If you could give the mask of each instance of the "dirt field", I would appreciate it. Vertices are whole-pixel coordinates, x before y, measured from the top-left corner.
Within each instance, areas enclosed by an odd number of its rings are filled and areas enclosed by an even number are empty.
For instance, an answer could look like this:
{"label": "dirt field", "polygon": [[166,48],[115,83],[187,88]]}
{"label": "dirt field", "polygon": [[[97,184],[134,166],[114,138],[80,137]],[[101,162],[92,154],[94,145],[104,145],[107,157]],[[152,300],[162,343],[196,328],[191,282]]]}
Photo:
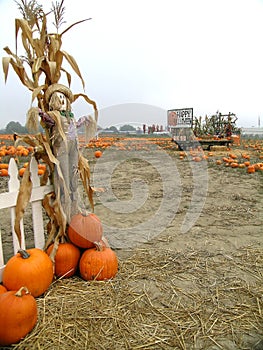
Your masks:
{"label": "dirt field", "polygon": [[[180,159],[178,151],[161,148],[137,149],[122,152],[107,149],[99,160],[94,159],[92,150],[86,150],[90,163],[94,187],[107,190],[95,194],[95,212],[102,220],[105,234],[119,259],[119,271],[114,280],[107,282],[84,282],[77,276],[68,280],[55,281],[44,297],[38,298],[39,314],[38,326],[13,349],[186,349],[233,350],[248,349],[259,350],[263,348],[263,172],[248,174],[245,169],[234,169],[223,165],[217,166],[214,161],[224,156],[229,152],[214,152],[206,161],[194,162],[190,156]],[[1,227],[5,247],[10,241],[5,214],[1,214]],[[6,180],[1,179],[1,192],[6,186]],[[240,154],[241,150],[235,147],[234,152]]]}

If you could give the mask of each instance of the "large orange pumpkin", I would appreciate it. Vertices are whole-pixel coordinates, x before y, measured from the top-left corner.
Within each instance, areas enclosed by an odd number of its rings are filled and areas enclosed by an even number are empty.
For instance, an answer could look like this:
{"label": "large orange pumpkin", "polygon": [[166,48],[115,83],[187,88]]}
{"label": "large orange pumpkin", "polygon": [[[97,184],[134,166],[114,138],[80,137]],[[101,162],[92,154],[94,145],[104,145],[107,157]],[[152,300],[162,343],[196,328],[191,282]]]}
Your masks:
{"label": "large orange pumpkin", "polygon": [[27,288],[22,287],[17,291],[9,291],[0,295],[0,346],[7,346],[18,342],[24,337],[33,329],[37,322],[37,318],[38,314],[37,305],[35,298],[30,294]]}
{"label": "large orange pumpkin", "polygon": [[99,247],[88,249],[82,254],[79,265],[80,273],[81,277],[85,280],[98,280],[98,281],[111,279],[116,275],[118,268],[118,261],[117,257],[115,253],[111,248],[105,247],[101,245],[99,249]]}
{"label": "large orange pumpkin", "polygon": [[53,265],[51,260],[47,254],[40,249],[36,248],[25,250],[19,250],[19,252],[8,260],[5,268],[3,272],[3,283],[5,287],[9,290],[17,290],[23,286],[26,286],[34,297],[37,297],[41,295],[47,290],[51,283],[53,279]]}
{"label": "large orange pumpkin", "polygon": [[98,242],[101,240],[103,233],[103,229],[102,224],[99,218],[93,213],[89,213],[86,215],[80,213],[73,216],[69,225],[68,230],[68,236],[71,242],[77,246],[81,248],[89,248],[94,247],[94,242]]}
{"label": "large orange pumpkin", "polygon": [[[66,278],[73,276],[76,272],[78,265],[80,257],[80,249],[73,244],[71,243],[66,242],[64,243],[60,243],[56,252],[55,259],[55,274],[57,277],[61,277]],[[48,248],[47,250],[47,254],[50,255],[53,249],[54,245],[55,244],[51,244]]]}

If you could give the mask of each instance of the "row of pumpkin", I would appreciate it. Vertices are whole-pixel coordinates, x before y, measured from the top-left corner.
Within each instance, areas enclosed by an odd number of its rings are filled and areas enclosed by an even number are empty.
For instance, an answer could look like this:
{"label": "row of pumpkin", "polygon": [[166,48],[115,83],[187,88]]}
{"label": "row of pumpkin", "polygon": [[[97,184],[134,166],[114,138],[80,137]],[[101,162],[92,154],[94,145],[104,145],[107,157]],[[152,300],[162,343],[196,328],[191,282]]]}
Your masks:
{"label": "row of pumpkin", "polygon": [[[222,165],[223,163],[226,167],[237,168],[246,168],[247,173],[253,173],[257,171],[263,171],[263,154],[260,150],[255,154],[253,154],[253,160],[251,160],[251,155],[245,152],[238,154],[232,151],[228,151],[225,155],[215,158],[214,162],[218,165]],[[189,152],[179,151],[179,159],[184,159],[186,158],[196,162],[200,162],[204,160],[210,160],[215,156],[215,152],[208,152],[206,153],[202,150],[190,150]]]}
{"label": "row of pumpkin", "polygon": [[[21,148],[21,152],[20,150],[20,146],[14,147],[15,146],[10,146],[6,148],[6,146],[2,146],[0,149],[0,177],[5,177],[9,176],[8,170],[9,166],[9,164],[5,162],[2,162],[4,157],[8,156],[15,157],[16,160],[19,164],[20,166],[21,160],[20,156],[24,156],[27,157],[31,151],[32,153],[33,151],[33,147],[31,147]],[[46,170],[46,165],[42,163],[38,163],[38,175],[41,175],[40,176],[44,174]],[[28,164],[28,162],[24,162],[20,167],[18,173],[20,177],[22,177]],[[102,154],[101,150],[97,150],[93,153],[95,158],[100,158]],[[5,147],[4,149],[2,148]]]}
{"label": "row of pumpkin", "polygon": [[19,250],[17,254],[12,257],[8,260],[3,273],[3,284],[0,284],[0,346],[7,346],[18,342],[28,334],[36,325],[38,313],[37,307],[36,298],[44,294],[48,289],[55,278],[68,278],[78,273],[82,279],[87,281],[96,280],[100,281],[114,278],[118,270],[118,261],[116,253],[110,248],[105,237],[103,235],[103,227],[99,218],[93,212],[86,215],[80,213],[73,216],[67,230],[67,235],[62,237],[60,241],[52,244],[44,251],[38,248],[33,248],[25,250]]}

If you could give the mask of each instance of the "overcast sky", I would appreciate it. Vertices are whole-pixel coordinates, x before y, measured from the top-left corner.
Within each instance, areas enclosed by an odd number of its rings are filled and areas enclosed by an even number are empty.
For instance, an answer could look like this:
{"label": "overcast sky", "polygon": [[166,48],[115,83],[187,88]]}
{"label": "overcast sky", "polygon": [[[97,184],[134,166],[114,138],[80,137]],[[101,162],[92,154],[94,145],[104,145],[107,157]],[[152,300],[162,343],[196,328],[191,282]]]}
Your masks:
{"label": "overcast sky", "polygon": [[[74,27],[64,35],[62,48],[76,59],[86,84],[86,94],[96,101],[101,112],[99,124],[105,127],[118,123],[131,121],[149,124],[156,123],[166,125],[166,110],[174,108],[193,107],[195,117],[215,114],[218,109],[223,114],[231,112],[238,116],[238,125],[243,127],[258,126],[259,116],[263,125],[263,0],[92,0],[64,0],[66,22],[60,31],[76,21],[91,17],[93,19]],[[2,69],[0,76],[0,101],[1,111],[0,128],[4,128],[11,119],[25,124],[26,114],[31,102],[31,95],[21,83],[11,68],[5,85]],[[15,52],[15,32],[14,19],[21,17],[16,4],[13,0],[0,0],[0,13],[1,33],[0,40],[2,57],[7,55],[2,48],[7,46]],[[90,113],[92,109],[83,102],[77,102],[72,106],[76,117]],[[72,76],[72,93],[83,92],[80,80],[71,70]],[[46,0],[38,1],[46,11],[50,9],[52,1]],[[51,23],[48,28],[50,33],[55,30]],[[19,55],[25,54],[20,50]]]}

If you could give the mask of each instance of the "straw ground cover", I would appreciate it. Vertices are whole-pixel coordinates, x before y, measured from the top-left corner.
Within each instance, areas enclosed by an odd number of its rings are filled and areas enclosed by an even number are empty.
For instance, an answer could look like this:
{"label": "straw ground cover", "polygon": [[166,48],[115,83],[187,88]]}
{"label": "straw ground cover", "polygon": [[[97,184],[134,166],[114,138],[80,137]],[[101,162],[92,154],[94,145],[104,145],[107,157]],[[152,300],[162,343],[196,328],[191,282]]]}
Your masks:
{"label": "straw ground cover", "polygon": [[[141,349],[251,349],[252,345],[260,341],[262,334],[262,277],[260,269],[262,262],[262,252],[251,248],[240,249],[238,253],[228,256],[221,254],[210,254],[206,251],[192,251],[177,252],[167,249],[159,249],[151,246],[147,248],[140,248],[133,252],[131,256],[121,261],[119,274],[113,281],[87,283],[76,277],[55,282],[43,298],[38,298],[39,321],[33,332],[17,345],[15,349]],[[251,274],[250,283],[236,276],[236,270]]]}
{"label": "straw ground cover", "polygon": [[[77,277],[55,281],[45,295],[37,299],[39,314],[37,326],[28,336],[12,348],[17,349],[188,349],[222,349],[229,350],[250,349],[259,350],[263,348],[263,283],[263,242],[262,233],[263,209],[262,173],[247,174],[243,169],[233,169],[211,165],[208,169],[208,189],[201,215],[190,230],[183,235],[179,230],[190,205],[193,188],[191,169],[187,160],[179,160],[178,152],[170,152],[177,165],[182,183],[182,191],[179,208],[174,218],[159,235],[146,243],[127,248],[125,242],[113,240],[120,264],[118,274],[111,282],[86,282]],[[143,178],[147,181],[149,198],[143,206],[134,213],[120,214],[112,213],[103,205],[100,192],[95,197],[95,212],[105,224],[125,227],[134,226],[136,222],[142,222],[155,213],[163,195],[161,180],[157,170],[145,161],[130,160],[119,165],[112,174],[113,193],[121,200],[132,198],[132,190],[131,183],[134,178]],[[93,171],[97,161],[91,157],[93,150],[87,153]],[[127,234],[126,241],[132,241],[133,237]],[[6,224],[2,217],[1,227]]]}

